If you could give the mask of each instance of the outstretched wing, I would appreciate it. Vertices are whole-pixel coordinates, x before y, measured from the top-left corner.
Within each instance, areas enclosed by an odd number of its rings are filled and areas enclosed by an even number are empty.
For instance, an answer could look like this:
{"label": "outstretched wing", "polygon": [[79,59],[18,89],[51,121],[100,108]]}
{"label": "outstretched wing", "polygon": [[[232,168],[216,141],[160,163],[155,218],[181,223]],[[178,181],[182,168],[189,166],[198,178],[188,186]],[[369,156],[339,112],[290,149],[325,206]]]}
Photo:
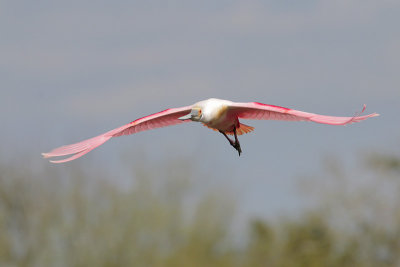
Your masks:
{"label": "outstretched wing", "polygon": [[328,116],[305,112],[287,108],[278,106],[271,105],[255,102],[248,103],[232,103],[230,106],[229,111],[236,115],[238,118],[260,120],[276,120],[299,121],[311,121],[319,123],[334,125],[344,125],[364,120],[368,118],[377,116],[380,114],[374,113],[368,115],[359,116],[365,110],[366,106],[364,104],[362,111],[358,114],[352,117],[344,117]]}
{"label": "outstretched wing", "polygon": [[80,157],[106,142],[112,137],[115,137],[123,135],[128,135],[144,131],[178,124],[189,121],[191,120],[179,120],[178,118],[190,112],[192,106],[187,106],[185,107],[168,109],[133,121],[125,125],[100,135],[74,144],[64,146],[54,149],[47,153],[42,153],[43,157],[47,158],[71,155],[71,157],[60,160],[51,160],[52,163],[61,163],[73,160]]}

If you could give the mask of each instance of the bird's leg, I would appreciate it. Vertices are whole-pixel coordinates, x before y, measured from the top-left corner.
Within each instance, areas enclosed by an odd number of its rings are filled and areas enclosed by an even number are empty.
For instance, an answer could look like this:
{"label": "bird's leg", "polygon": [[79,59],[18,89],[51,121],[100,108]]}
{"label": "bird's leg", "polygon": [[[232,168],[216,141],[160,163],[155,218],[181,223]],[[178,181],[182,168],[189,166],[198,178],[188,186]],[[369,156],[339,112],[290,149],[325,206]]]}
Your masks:
{"label": "bird's leg", "polygon": [[228,137],[225,132],[224,132],[220,130],[219,132],[224,135],[227,140],[229,141],[230,145],[235,146],[235,142]]}
{"label": "bird's leg", "polygon": [[229,142],[231,146],[233,146],[238,152],[240,157],[241,152],[242,152],[239,141],[238,140],[236,132],[236,128],[235,126],[234,131],[235,141],[231,140],[226,134],[226,133],[222,131],[218,131],[225,136],[225,137]]}
{"label": "bird's leg", "polygon": [[238,151],[239,157],[241,153],[242,152],[240,144],[238,138],[237,139],[236,127],[234,127],[234,131],[235,143],[234,148]]}

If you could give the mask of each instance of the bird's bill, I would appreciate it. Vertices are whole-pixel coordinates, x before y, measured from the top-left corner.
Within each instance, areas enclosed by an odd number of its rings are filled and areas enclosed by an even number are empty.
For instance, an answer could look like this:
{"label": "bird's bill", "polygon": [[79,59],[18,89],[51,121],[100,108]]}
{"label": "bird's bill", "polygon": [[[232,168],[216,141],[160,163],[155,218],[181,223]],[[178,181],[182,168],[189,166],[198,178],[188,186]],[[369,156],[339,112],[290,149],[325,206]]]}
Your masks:
{"label": "bird's bill", "polygon": [[180,120],[186,120],[191,119],[192,115],[191,113],[190,113],[186,115],[178,118]]}

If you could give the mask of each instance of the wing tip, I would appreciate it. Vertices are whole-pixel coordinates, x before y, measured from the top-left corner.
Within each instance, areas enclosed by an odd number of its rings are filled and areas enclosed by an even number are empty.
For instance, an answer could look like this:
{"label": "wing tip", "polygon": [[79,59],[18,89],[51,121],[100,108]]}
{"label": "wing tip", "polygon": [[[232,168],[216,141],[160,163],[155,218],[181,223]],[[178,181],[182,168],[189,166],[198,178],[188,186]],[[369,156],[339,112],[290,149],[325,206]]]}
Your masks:
{"label": "wing tip", "polygon": [[369,115],[371,116],[369,117],[377,117],[381,115],[377,113],[373,113]]}
{"label": "wing tip", "polygon": [[[96,147],[92,147],[94,148],[86,149],[85,150],[75,153],[68,154],[70,155],[70,156],[66,158],[57,160],[49,160],[49,162],[54,163],[63,163],[68,162],[83,156],[84,155],[89,152]],[[51,157],[55,157],[68,156],[66,155],[48,155],[47,158]]]}
{"label": "wing tip", "polygon": [[41,153],[44,158],[60,157],[64,156],[73,155],[65,159],[57,160],[50,160],[51,163],[62,163],[74,160],[84,155],[107,141],[112,137],[105,134],[99,136],[83,141],[79,143],[60,147],[53,150],[47,153]]}
{"label": "wing tip", "polygon": [[[59,155],[53,155],[50,153],[41,153],[41,154],[44,159],[53,158],[51,157],[56,157]],[[59,163],[66,162],[65,158],[64,160],[49,160],[49,162],[54,163]]]}
{"label": "wing tip", "polygon": [[68,158],[67,159],[57,160],[49,160],[49,162],[55,164],[64,163],[70,161],[74,159],[69,160],[71,159]]}
{"label": "wing tip", "polygon": [[48,158],[53,157],[48,153],[41,153],[42,157],[44,158]]}
{"label": "wing tip", "polygon": [[57,164],[62,163],[62,161],[60,160],[49,160],[50,163]]}
{"label": "wing tip", "polygon": [[[381,115],[379,114],[375,112],[376,113],[374,113],[367,115],[369,117],[367,118],[372,117],[376,117]],[[363,104],[363,106],[362,110],[359,114],[363,113],[364,112],[366,108],[366,104]]]}

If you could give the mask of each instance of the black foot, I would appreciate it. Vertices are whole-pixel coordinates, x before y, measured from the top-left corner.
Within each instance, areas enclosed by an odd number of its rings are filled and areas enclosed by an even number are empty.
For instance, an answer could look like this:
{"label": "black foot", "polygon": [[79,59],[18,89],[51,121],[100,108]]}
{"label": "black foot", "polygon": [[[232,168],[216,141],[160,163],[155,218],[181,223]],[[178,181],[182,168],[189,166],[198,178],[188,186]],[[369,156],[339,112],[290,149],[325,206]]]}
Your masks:
{"label": "black foot", "polygon": [[239,142],[232,142],[234,141],[230,142],[231,146],[233,146],[238,152],[239,156],[240,156],[242,152],[241,147]]}
{"label": "black foot", "polygon": [[240,156],[242,152],[241,148],[240,143],[236,143],[233,147],[238,151],[239,156]]}
{"label": "black foot", "polygon": [[226,138],[229,141],[230,145],[234,147],[238,152],[239,156],[240,156],[242,152],[241,147],[236,135],[236,129],[234,130],[235,136],[235,141],[231,140],[224,132],[220,131]]}

